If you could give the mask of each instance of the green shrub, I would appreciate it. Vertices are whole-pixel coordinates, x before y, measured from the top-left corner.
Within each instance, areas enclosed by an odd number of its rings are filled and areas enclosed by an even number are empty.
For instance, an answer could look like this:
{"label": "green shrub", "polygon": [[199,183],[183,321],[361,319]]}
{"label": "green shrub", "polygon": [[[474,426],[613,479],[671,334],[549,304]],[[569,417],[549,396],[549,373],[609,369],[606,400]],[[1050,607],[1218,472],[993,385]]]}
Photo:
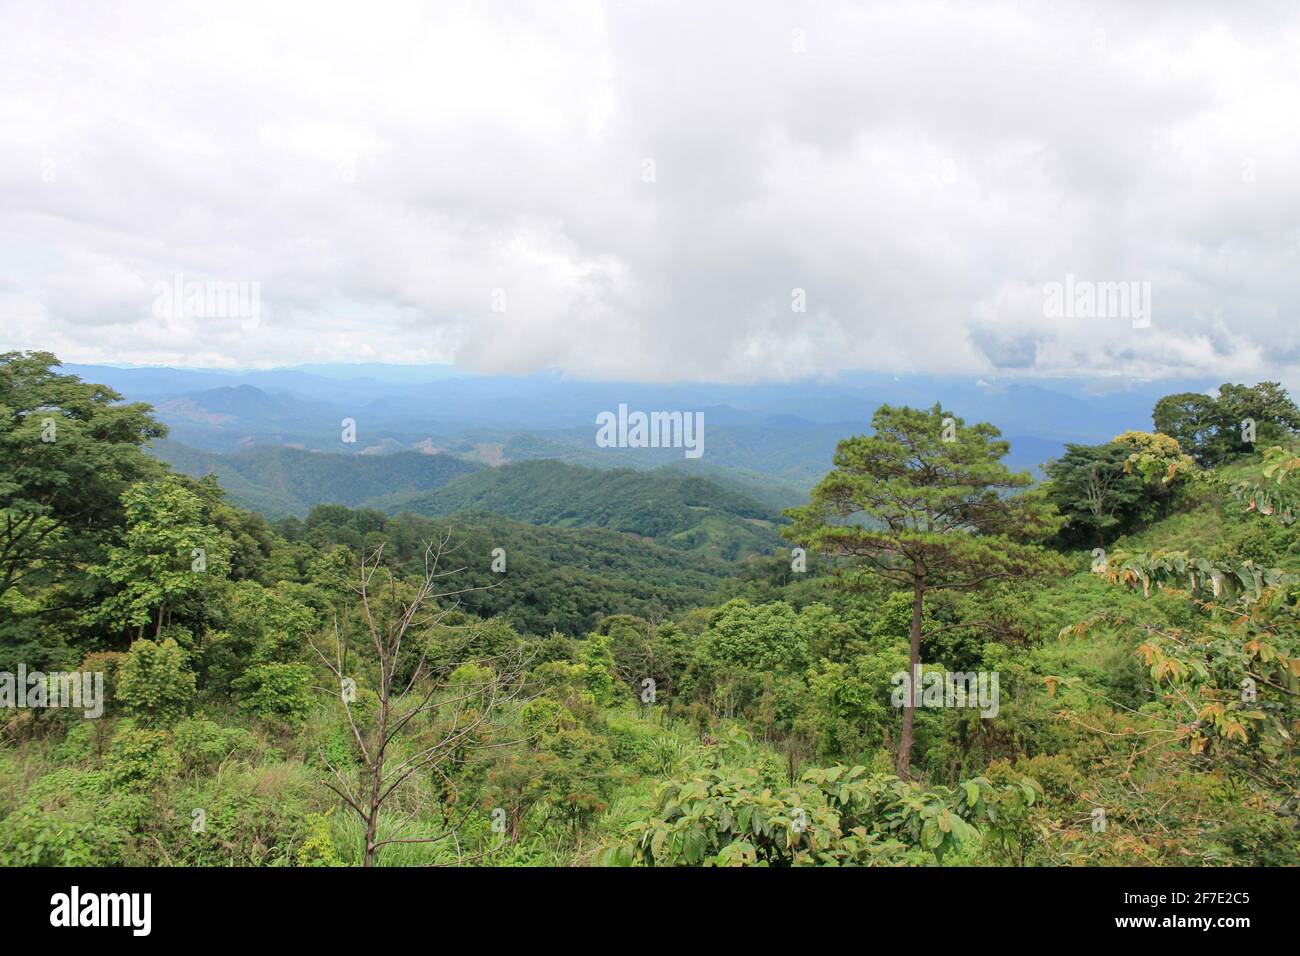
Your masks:
{"label": "green shrub", "polygon": [[559,727],[561,705],[550,698],[539,697],[527,702],[520,710],[520,723],[524,736],[534,740],[543,734],[553,732]]}
{"label": "green shrub", "polygon": [[593,634],[581,643],[578,651],[579,665],[587,690],[599,705],[608,706],[614,702],[618,683],[614,674],[614,659],[610,646],[609,636]]}
{"label": "green shrub", "polygon": [[105,775],[99,772],[62,768],[38,778],[29,789],[21,805],[4,819],[0,829],[0,866],[114,866],[128,864],[132,837],[115,814],[104,811],[112,804]]}
{"label": "green shrub", "polygon": [[864,767],[837,766],[806,771],[796,785],[774,792],[753,769],[715,771],[700,777],[666,782],[657,788],[645,818],[626,828],[630,843],[607,851],[603,862],[619,864],[747,866],[919,864],[931,853],[936,861],[978,839],[981,827],[986,844],[1011,851],[1023,836],[1029,808],[1042,792],[1036,783],[1024,779],[997,788],[982,777],[951,787],[923,787],[890,775],[869,775]]}
{"label": "green shrub", "polygon": [[357,748],[352,728],[344,723],[331,723],[325,731],[317,730],[309,739],[305,748],[306,760],[309,766],[325,768],[331,766],[345,772],[347,768],[361,766],[361,756]]}
{"label": "green shrub", "polygon": [[55,759],[65,763],[78,763],[88,761],[95,753],[96,730],[92,721],[80,720],[70,724],[64,739],[56,748],[54,752]]}
{"label": "green shrub", "polygon": [[[193,866],[233,866],[294,865],[298,848],[312,838],[309,800],[321,796],[316,776],[297,761],[268,766],[250,767],[228,764],[214,777],[196,781],[175,794],[169,801],[170,842],[175,848],[177,864]],[[203,828],[196,831],[193,826],[195,809],[202,810]],[[324,848],[318,844],[313,853],[320,854]]]}
{"label": "green shrub", "polygon": [[308,815],[305,827],[305,838],[294,854],[294,862],[298,867],[330,867],[343,865],[338,848],[333,839],[331,821],[333,810],[322,813],[315,813]]}
{"label": "green shrub", "polygon": [[181,761],[172,743],[171,735],[165,731],[140,728],[125,722],[114,736],[105,761],[105,769],[109,782],[114,789],[141,792],[154,789],[164,782],[177,776],[180,770]]}
{"label": "green shrub", "polygon": [[118,710],[117,701],[114,690],[118,686],[120,665],[127,655],[123,652],[101,651],[87,654],[77,669],[83,672],[104,673],[103,703],[105,715],[115,715]]}
{"label": "green shrub", "polygon": [[144,639],[134,642],[118,667],[118,681],[114,696],[140,724],[148,726],[167,726],[187,714],[196,692],[196,676],[185,667],[186,655],[174,639],[169,638],[160,643]]}
{"label": "green shrub", "polygon": [[239,702],[240,709],[263,719],[279,721],[289,725],[302,725],[312,704],[311,685],[312,677],[311,670],[304,664],[265,663],[251,667],[233,683],[242,696]]}
{"label": "green shrub", "polygon": [[253,734],[242,728],[231,727],[224,728],[205,718],[193,718],[178,723],[172,730],[176,750],[186,771],[192,773],[209,772],[231,757],[251,757],[259,751],[259,742]]}
{"label": "green shrub", "polygon": [[610,714],[604,732],[614,759],[620,766],[634,765],[645,773],[655,769],[652,734],[639,724],[636,720],[621,714]]}

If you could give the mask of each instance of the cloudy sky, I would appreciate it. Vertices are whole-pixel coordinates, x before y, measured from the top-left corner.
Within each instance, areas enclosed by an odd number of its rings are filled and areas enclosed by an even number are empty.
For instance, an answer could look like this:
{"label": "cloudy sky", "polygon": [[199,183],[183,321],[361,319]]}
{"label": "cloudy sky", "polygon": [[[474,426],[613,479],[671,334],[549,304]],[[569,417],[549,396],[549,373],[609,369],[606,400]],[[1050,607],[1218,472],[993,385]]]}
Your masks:
{"label": "cloudy sky", "polygon": [[[584,377],[747,381],[825,375],[846,368],[1009,375],[1277,377],[1300,384],[1300,4],[983,2],[977,3],[549,2],[110,4],[0,2],[0,348],[49,348],[66,361],[253,367],[323,361],[447,362],[494,373],[561,367]],[[1150,325],[1114,315],[1050,315],[1044,287],[1071,275],[1077,283],[1150,283]],[[243,283],[257,310],[169,307],[161,292],[177,283]]]}

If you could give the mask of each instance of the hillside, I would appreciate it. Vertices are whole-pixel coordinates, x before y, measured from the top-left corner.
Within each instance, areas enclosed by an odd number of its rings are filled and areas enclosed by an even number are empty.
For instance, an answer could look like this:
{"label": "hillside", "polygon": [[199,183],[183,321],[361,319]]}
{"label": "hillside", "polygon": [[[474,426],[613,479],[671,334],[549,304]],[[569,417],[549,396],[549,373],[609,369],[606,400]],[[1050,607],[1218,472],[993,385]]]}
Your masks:
{"label": "hillside", "polygon": [[230,456],[197,450],[172,441],[160,440],[152,445],[154,454],[180,472],[196,478],[215,473],[232,502],[272,518],[306,515],[317,504],[338,504],[357,506],[384,495],[427,492],[455,478],[473,472],[478,466],[446,454],[397,453],[380,456],[334,454],[279,447],[256,447]]}
{"label": "hillside", "polygon": [[[557,460],[568,464],[599,469],[673,470],[702,477],[751,498],[777,512],[807,502],[808,482],[788,481],[754,470],[717,463],[710,458],[684,459],[676,455],[666,455],[654,449],[631,452],[626,450],[589,448],[581,444],[586,435],[526,433],[514,435],[504,442],[500,451],[506,462]],[[656,457],[648,459],[639,453],[648,451]]]}
{"label": "hillside", "polygon": [[[370,511],[328,506],[314,509],[305,523],[292,518],[275,526],[290,541],[303,541],[320,550],[337,544],[357,548],[364,541],[386,540],[391,559],[414,571],[423,544],[451,530],[454,549],[447,566],[463,570],[457,577],[458,587],[482,589],[462,595],[461,606],[480,617],[503,615],[522,631],[545,636],[553,630],[579,637],[610,614],[630,614],[656,619],[704,605],[735,570],[733,565],[703,554],[688,553],[605,529],[537,527],[485,512],[466,511],[438,518],[404,514],[385,518]],[[505,573],[492,572],[493,550],[505,550]]]}
{"label": "hillside", "polygon": [[[839,445],[834,469],[782,526],[768,504],[689,468],[598,470],[550,460],[481,467],[445,454],[334,455],[263,447],[225,458],[161,441],[154,452],[207,482],[164,471],[141,448],[164,433],[148,408],[51,372],[47,355],[0,360],[0,400],[13,409],[0,440],[16,468],[4,502],[12,515],[47,513],[62,525],[15,524],[0,566],[0,671],[101,673],[112,694],[91,704],[100,722],[20,711],[0,725],[0,865],[298,865],[459,863],[466,852],[496,864],[1045,866],[1295,865],[1300,839],[1295,816],[1300,680],[1299,408],[1270,383],[1160,401],[1161,433],[1130,432],[1100,446],[1071,446],[1038,486],[1008,470],[992,427],[969,423],[946,437],[946,408],[884,406]],[[396,727],[392,757],[438,765],[401,790],[402,804],[351,805],[330,783],[382,779],[364,763],[383,726]],[[1248,448],[1234,439],[1245,416],[1282,435],[1287,447]],[[198,835],[175,807],[208,809],[209,833]],[[792,823],[806,813],[821,843],[815,853]],[[364,830],[379,820],[396,841],[379,846]],[[283,511],[274,523],[231,500]],[[57,407],[58,441],[39,440]],[[376,490],[393,515],[365,506]]]}
{"label": "hillside", "polygon": [[443,515],[471,509],[495,513],[528,523],[566,528],[583,527],[603,528],[651,538],[678,549],[705,550],[729,559],[771,553],[785,543],[776,530],[781,519],[778,513],[752,498],[707,479],[667,469],[651,471],[590,469],[547,459],[513,464],[462,476],[433,491],[397,494],[373,500],[372,505],[390,513],[405,510],[426,515]]}

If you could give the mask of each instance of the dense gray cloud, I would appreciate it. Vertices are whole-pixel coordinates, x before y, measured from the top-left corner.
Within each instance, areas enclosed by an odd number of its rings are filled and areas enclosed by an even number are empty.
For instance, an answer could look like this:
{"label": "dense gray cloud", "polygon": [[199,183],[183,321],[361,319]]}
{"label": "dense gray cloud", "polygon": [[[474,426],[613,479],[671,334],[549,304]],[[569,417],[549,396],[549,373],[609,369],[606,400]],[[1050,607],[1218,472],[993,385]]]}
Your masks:
{"label": "dense gray cloud", "polygon": [[[661,380],[795,378],[854,368],[947,372],[1293,379],[1300,355],[1300,125],[1300,14],[1295,4],[1003,3],[419,4],[26,4],[0,5],[0,348],[50,348],[68,361],[255,366],[317,361],[449,361],[487,372],[562,367],[577,375]],[[1117,315],[1049,315],[1044,286],[1073,276],[1080,283],[1150,283],[1150,326]],[[258,283],[258,321],[216,309],[158,310],[158,289],[183,280]]]}

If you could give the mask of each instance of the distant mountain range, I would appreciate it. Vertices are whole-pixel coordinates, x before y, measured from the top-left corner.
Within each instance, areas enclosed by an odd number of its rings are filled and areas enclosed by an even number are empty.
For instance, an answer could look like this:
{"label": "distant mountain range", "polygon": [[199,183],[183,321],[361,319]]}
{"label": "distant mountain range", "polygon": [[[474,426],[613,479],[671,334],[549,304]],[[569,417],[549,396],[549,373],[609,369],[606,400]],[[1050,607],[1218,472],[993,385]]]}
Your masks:
{"label": "distant mountain range", "polygon": [[[520,377],[474,376],[444,366],[324,365],[275,370],[233,371],[70,365],[65,370],[113,387],[131,399],[153,402],[175,441],[202,450],[227,453],[264,445],[349,454],[442,453],[484,464],[550,457],[593,467],[646,468],[669,464],[738,471],[806,491],[829,468],[837,440],[868,429],[872,412],[883,403],[928,407],[937,401],[968,421],[991,421],[1011,443],[1010,465],[1033,468],[1060,452],[1065,442],[1099,442],[1129,428],[1150,428],[1150,410],[1158,398],[1173,391],[1205,391],[1213,382],[1102,383],[1071,380],[1016,380],[990,383],[963,377],[846,374],[830,381],[747,385],[587,382],[549,372]],[[681,449],[614,449],[595,446],[595,417],[623,403],[634,409],[703,411],[706,428],[704,457],[684,462]],[[344,418],[355,422],[356,443],[342,442]]]}
{"label": "distant mountain range", "polygon": [[[588,382],[549,372],[517,377],[475,376],[444,366],[328,365],[245,371],[69,365],[64,370],[112,387],[129,399],[150,402],[171,433],[154,447],[157,455],[188,475],[216,474],[233,501],[272,517],[303,516],[315,505],[333,503],[439,516],[472,509],[538,525],[597,528],[631,533],[679,549],[701,549],[722,558],[744,557],[784,546],[777,532],[782,510],[807,500],[808,490],[830,469],[837,441],[869,430],[873,410],[885,403],[928,407],[937,402],[968,421],[991,421],[1011,443],[1010,467],[1035,470],[1071,442],[1100,443],[1125,430],[1151,428],[1150,411],[1157,398],[1175,391],[1206,391],[1209,382],[1101,383],[1068,380],[987,382],[960,377],[845,374],[831,381],[748,385]],[[704,455],[687,459],[682,448],[606,448],[596,444],[596,415],[623,405],[643,411],[703,412]]]}

